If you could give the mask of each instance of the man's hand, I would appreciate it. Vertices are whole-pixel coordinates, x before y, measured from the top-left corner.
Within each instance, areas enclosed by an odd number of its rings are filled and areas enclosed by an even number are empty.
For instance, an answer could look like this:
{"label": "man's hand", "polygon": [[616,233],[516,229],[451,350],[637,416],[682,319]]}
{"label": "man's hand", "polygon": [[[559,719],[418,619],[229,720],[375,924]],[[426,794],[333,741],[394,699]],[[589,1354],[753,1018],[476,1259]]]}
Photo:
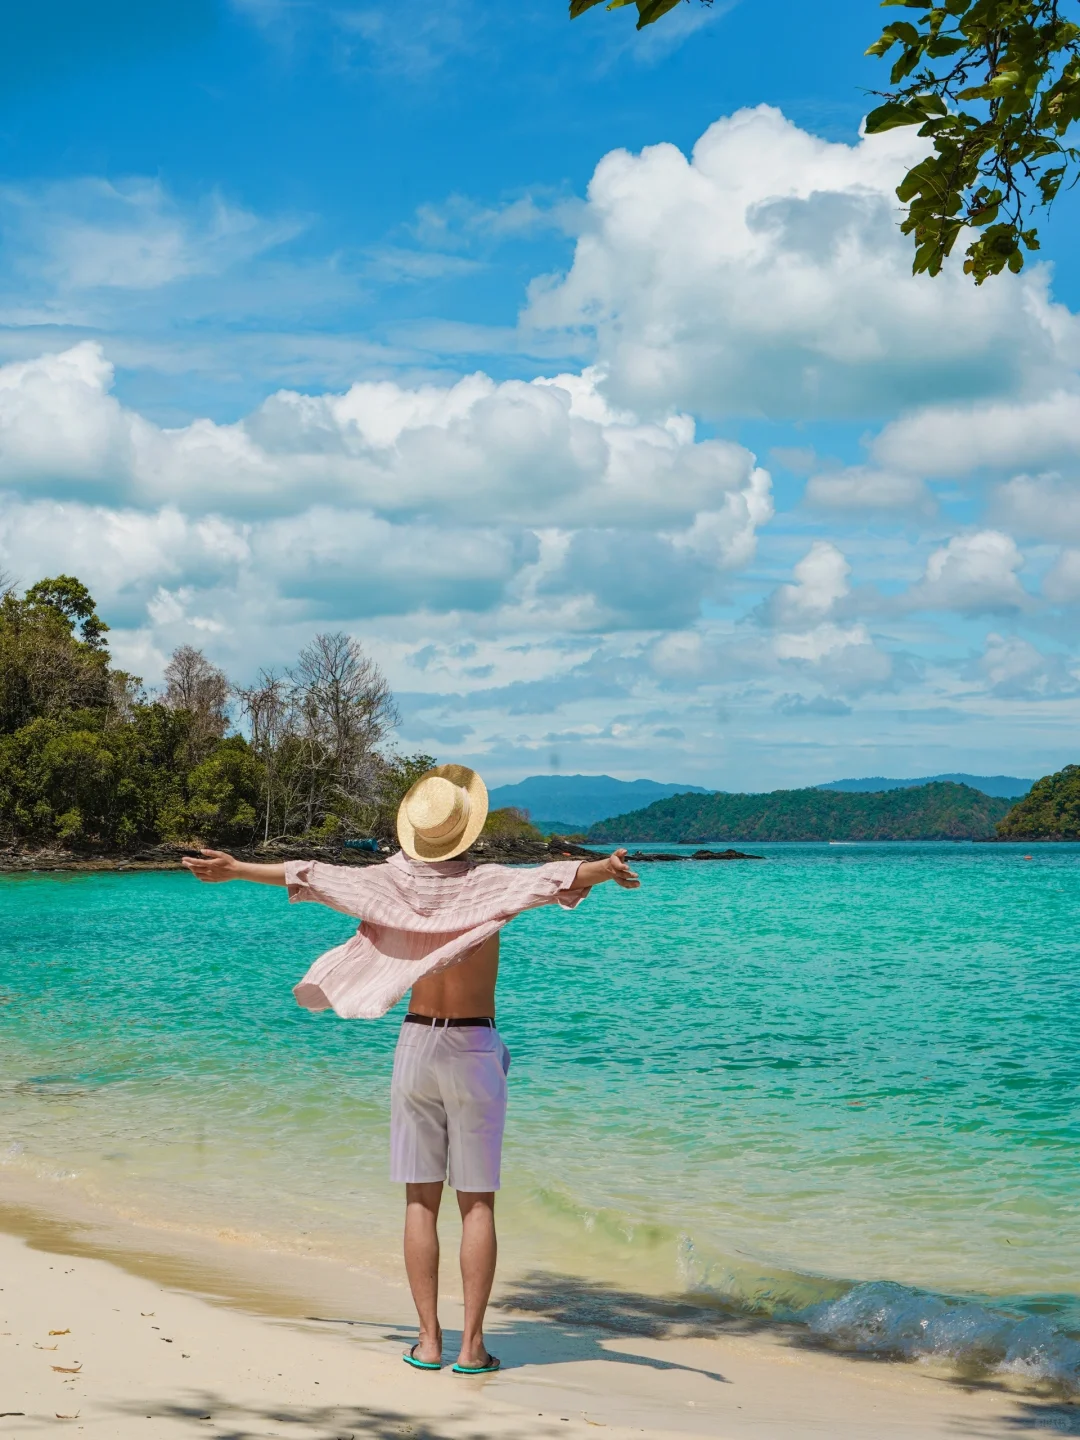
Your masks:
{"label": "man's hand", "polygon": [[258,883],[280,886],[287,885],[284,863],[263,864],[239,861],[226,852],[203,849],[200,857],[182,857],[182,864],[201,881],[211,883],[240,879]]}
{"label": "man's hand", "polygon": [[184,856],[181,863],[201,881],[211,883],[227,881],[241,878],[239,863],[226,852],[204,849],[201,853],[202,858]]}
{"label": "man's hand", "polygon": [[610,878],[622,888],[633,889],[640,888],[641,881],[638,875],[630,869],[627,863],[627,852],[625,848],[621,848],[612,853],[604,863],[609,869]]}
{"label": "man's hand", "polygon": [[591,887],[609,880],[614,880],[621,888],[632,889],[640,888],[641,883],[637,874],[629,869],[626,859],[627,851],[621,847],[604,860],[584,862],[579,868],[574,882],[577,888]]}

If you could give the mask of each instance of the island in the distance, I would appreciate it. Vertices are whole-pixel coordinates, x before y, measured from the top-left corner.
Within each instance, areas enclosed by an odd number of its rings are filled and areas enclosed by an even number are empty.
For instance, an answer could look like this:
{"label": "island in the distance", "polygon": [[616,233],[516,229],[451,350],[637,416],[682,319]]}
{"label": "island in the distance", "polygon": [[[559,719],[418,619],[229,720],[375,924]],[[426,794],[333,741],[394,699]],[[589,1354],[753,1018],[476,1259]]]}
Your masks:
{"label": "island in the distance", "polygon": [[627,844],[660,843],[705,844],[710,842],[940,840],[984,840],[996,838],[998,824],[1011,812],[1012,802],[960,784],[939,782],[876,793],[855,793],[817,789],[780,790],[765,794],[683,794],[660,800],[639,811],[601,821],[589,828],[585,837],[588,844]]}
{"label": "island in the distance", "polygon": [[1026,797],[1015,806],[997,827],[999,837],[1008,840],[1080,840],[1080,765],[1068,765],[1058,772],[1044,777],[1035,783]]}

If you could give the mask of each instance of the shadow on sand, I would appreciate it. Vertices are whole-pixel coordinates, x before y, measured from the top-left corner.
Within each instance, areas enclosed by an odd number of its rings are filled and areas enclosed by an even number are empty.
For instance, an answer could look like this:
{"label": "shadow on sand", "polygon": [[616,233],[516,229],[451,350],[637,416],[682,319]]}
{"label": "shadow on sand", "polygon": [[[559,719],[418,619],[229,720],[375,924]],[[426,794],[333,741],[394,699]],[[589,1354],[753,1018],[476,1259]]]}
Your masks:
{"label": "shadow on sand", "polygon": [[[196,1434],[210,1440],[262,1440],[271,1435],[307,1440],[450,1440],[450,1433],[439,1426],[415,1418],[406,1413],[361,1406],[268,1405],[264,1407],[239,1405],[214,1392],[201,1392],[188,1403],[165,1402],[153,1405],[116,1407],[119,1413],[131,1416],[143,1415],[178,1422],[177,1435]],[[500,1440],[543,1440],[559,1434],[565,1440],[567,1428],[556,1418],[549,1422],[538,1418],[523,1419],[518,1429],[501,1418],[499,1429]],[[475,1428],[453,1425],[452,1440],[491,1440],[491,1429],[479,1420]]]}
{"label": "shadow on sand", "polygon": [[[530,1314],[547,1320],[568,1351],[591,1335],[595,1346],[603,1333],[658,1339],[680,1338],[709,1338],[724,1334],[767,1334],[792,1347],[841,1354],[849,1361],[876,1366],[907,1363],[894,1356],[847,1351],[799,1325],[784,1324],[739,1310],[709,1296],[689,1294],[661,1298],[573,1277],[535,1271],[500,1294],[498,1310]],[[988,1374],[962,1370],[950,1375],[934,1375],[936,1382],[951,1389],[991,1391],[1008,1397],[1014,1408],[984,1431],[976,1425],[968,1432],[971,1436],[1042,1435],[1080,1436],[1080,1406],[1057,1394],[1043,1399],[1018,1395],[1016,1384]],[[649,1358],[601,1350],[599,1358],[633,1364],[654,1364],[659,1368],[675,1368]],[[532,1324],[523,1338],[528,1342],[537,1327]],[[718,1373],[701,1371],[715,1379],[724,1379]],[[529,1363],[538,1363],[530,1354]]]}
{"label": "shadow on sand", "polygon": [[[534,1272],[502,1290],[495,1311],[489,1339],[507,1369],[594,1361],[699,1375],[722,1386],[729,1383],[721,1372],[630,1350],[608,1348],[613,1337],[654,1340],[768,1333],[797,1348],[827,1348],[799,1326],[780,1326],[761,1317],[745,1315],[701,1295],[661,1297],[547,1272]],[[184,1404],[174,1401],[120,1408],[121,1413],[148,1414],[181,1422],[184,1432],[225,1440],[258,1440],[269,1434],[334,1440],[448,1440],[448,1431],[405,1413],[363,1406],[240,1405],[219,1394],[204,1392]],[[945,1387],[1001,1391],[1011,1402],[1010,1410],[988,1423],[978,1419],[956,1427],[956,1434],[972,1440],[998,1440],[1010,1436],[1080,1436],[1080,1407],[1059,1401],[1021,1396],[991,1376],[975,1377],[935,1377]],[[309,1316],[309,1321],[329,1326],[346,1326],[363,1335],[366,1346],[410,1345],[417,1335],[346,1317]],[[499,1422],[500,1440],[546,1440],[547,1435],[568,1435],[559,1415],[521,1418],[520,1430],[504,1415]],[[454,1440],[490,1440],[490,1429],[461,1429],[460,1422],[452,1427]],[[851,1355],[850,1359],[876,1365],[893,1363],[879,1356]],[[458,1336],[448,1331],[446,1354],[450,1359]]]}

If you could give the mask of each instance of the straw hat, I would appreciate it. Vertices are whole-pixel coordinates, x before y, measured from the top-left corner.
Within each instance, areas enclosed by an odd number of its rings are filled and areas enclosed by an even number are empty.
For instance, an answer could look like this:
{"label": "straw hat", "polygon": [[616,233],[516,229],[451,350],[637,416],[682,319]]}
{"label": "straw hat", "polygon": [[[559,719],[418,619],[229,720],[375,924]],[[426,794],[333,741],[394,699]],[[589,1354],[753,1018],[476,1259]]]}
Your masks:
{"label": "straw hat", "polygon": [[478,774],[465,766],[449,764],[433,768],[414,783],[400,804],[397,817],[397,833],[403,852],[412,858],[424,861],[438,861],[451,859],[467,850],[479,836],[488,814],[488,796],[486,786]]}

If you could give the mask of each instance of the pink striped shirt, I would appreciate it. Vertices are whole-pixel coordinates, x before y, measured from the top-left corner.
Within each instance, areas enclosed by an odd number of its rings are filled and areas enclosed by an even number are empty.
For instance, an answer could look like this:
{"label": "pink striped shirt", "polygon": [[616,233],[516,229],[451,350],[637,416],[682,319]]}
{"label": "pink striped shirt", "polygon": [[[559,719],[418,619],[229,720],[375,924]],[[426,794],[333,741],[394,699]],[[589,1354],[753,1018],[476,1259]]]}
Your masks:
{"label": "pink striped shirt", "polygon": [[468,861],[424,862],[413,860],[399,852],[384,864],[353,868],[308,861],[289,861],[284,865],[290,902],[314,901],[362,920],[355,936],[320,957],[292,992],[302,1007],[317,1011],[331,1008],[342,1018],[374,1018],[387,1013],[420,978],[453,964],[523,911],[552,903],[574,909],[589,891],[573,886],[581,861],[571,860],[524,868],[472,864]]}

